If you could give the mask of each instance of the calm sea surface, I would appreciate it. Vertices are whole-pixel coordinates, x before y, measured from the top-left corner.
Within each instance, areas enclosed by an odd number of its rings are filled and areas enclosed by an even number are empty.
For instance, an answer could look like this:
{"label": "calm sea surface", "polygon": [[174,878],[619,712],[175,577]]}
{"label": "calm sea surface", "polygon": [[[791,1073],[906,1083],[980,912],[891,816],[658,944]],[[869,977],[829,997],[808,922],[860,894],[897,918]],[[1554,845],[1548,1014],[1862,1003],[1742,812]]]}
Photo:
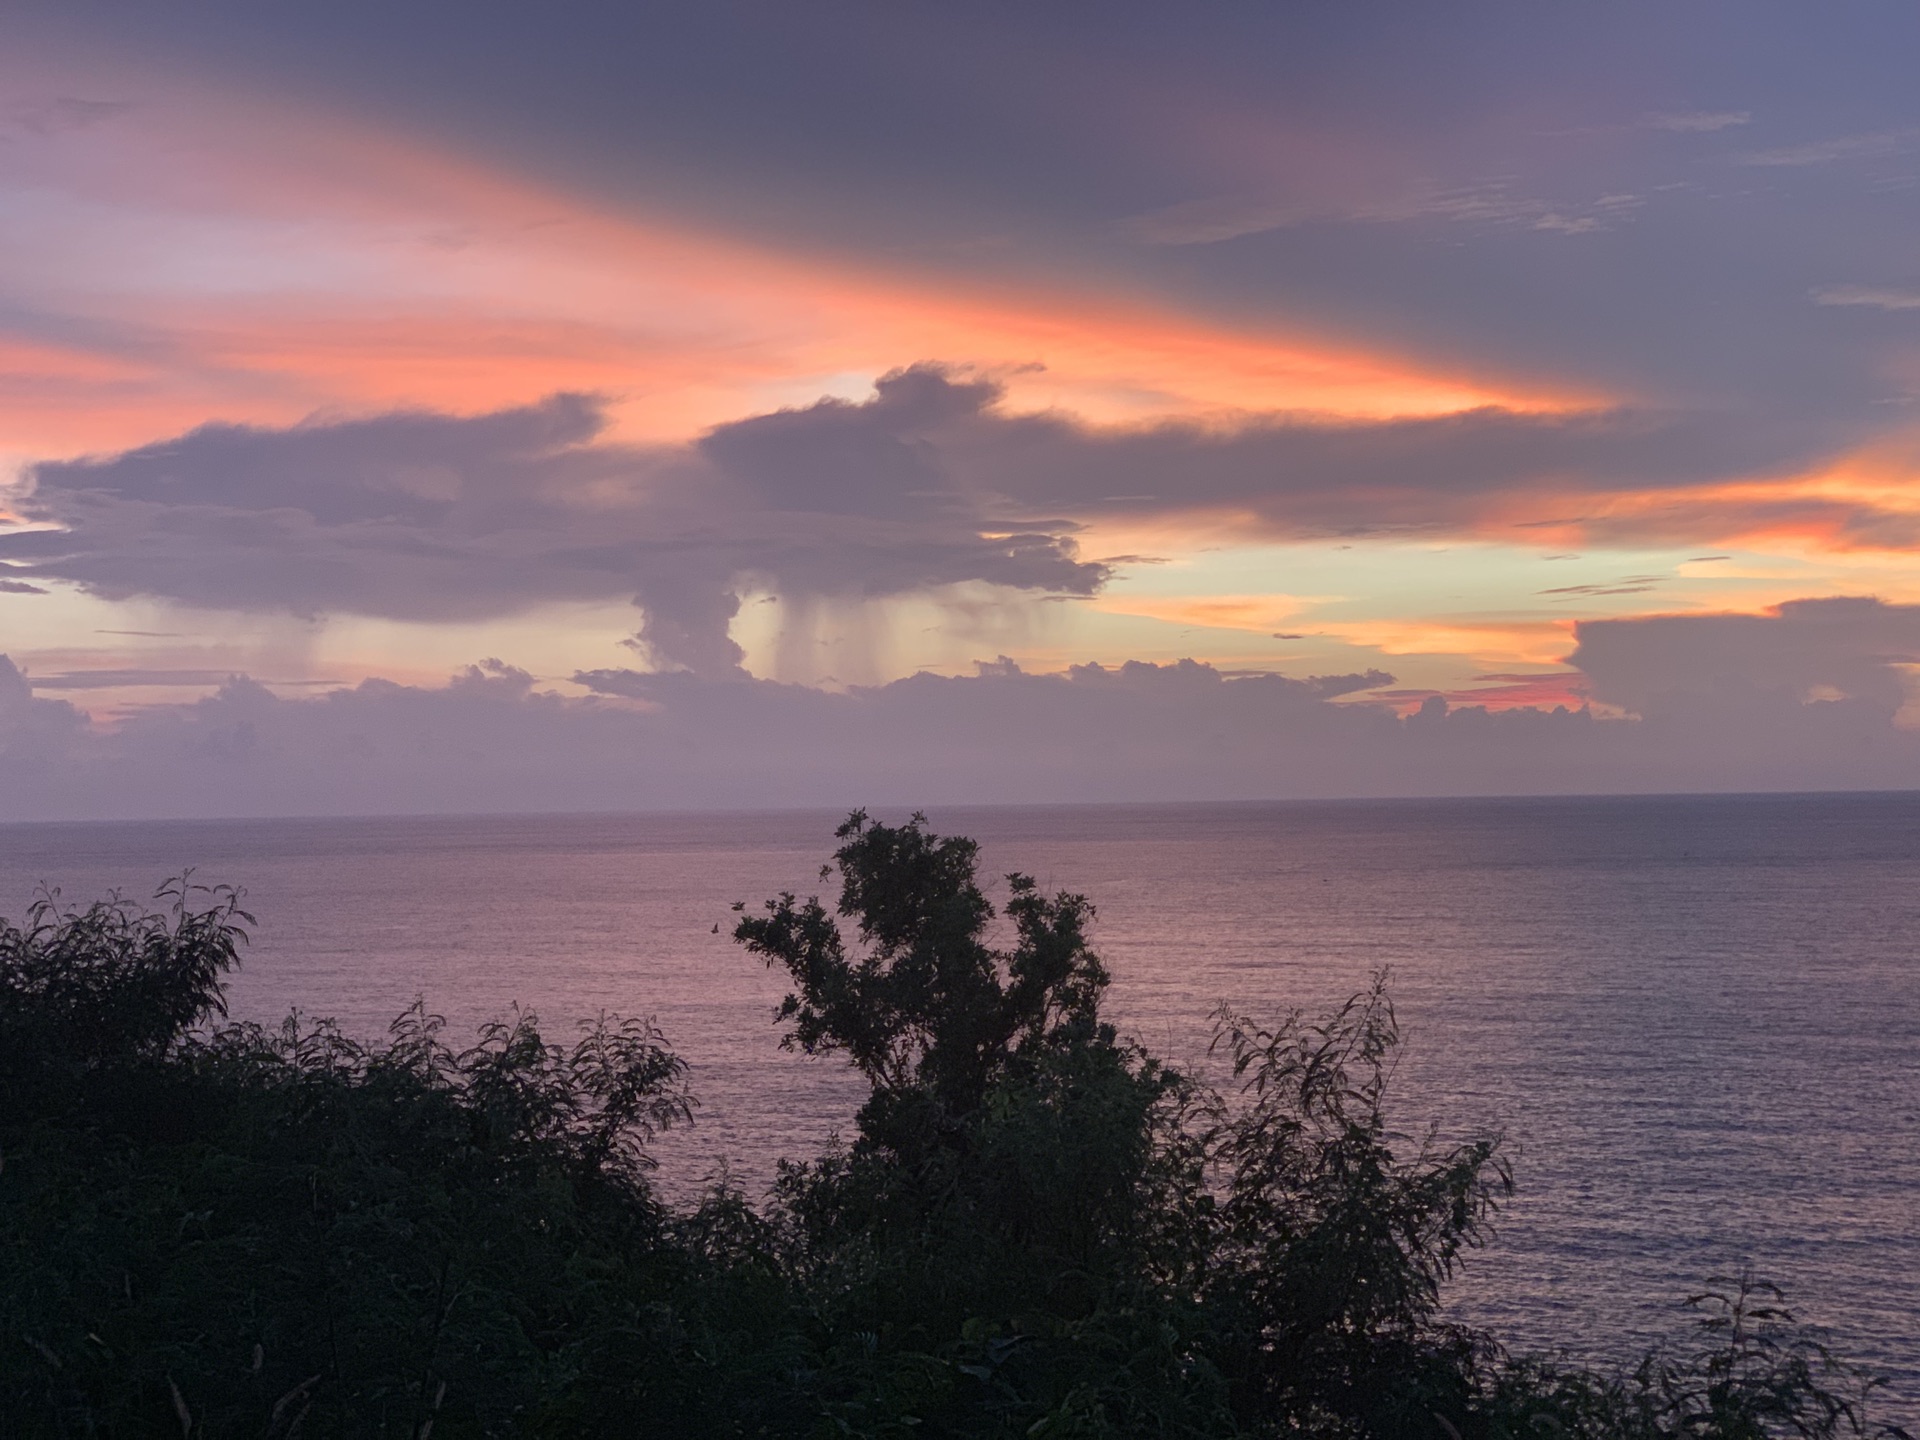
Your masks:
{"label": "calm sea surface", "polygon": [[[1409,1044],[1395,1081],[1407,1129],[1498,1127],[1508,1136],[1519,1188],[1491,1247],[1473,1260],[1455,1303],[1517,1347],[1598,1351],[1674,1329],[1674,1303],[1698,1283],[1750,1264],[1785,1286],[1798,1313],[1829,1327],[1840,1349],[1896,1377],[1895,1411],[1911,1422],[1920,1400],[1920,795],[1004,808],[936,811],[935,827],[981,838],[989,872],[1020,869],[1093,898],[1119,1019],[1152,1047],[1179,1060],[1203,1053],[1209,1012],[1223,1000],[1260,1015],[1333,1005],[1385,966]],[[653,1015],[687,1060],[703,1104],[696,1129],[661,1147],[664,1183],[686,1187],[721,1164],[753,1182],[846,1124],[858,1097],[840,1065],[781,1053],[769,1015],[784,987],[727,939],[731,902],[816,887],[836,815],[776,815],[460,818],[0,826],[0,911],[17,918],[40,880],[84,901],[114,887],[143,896],[181,867],[244,886],[260,927],[231,995],[236,1016],[272,1020],[294,1006],[371,1036],[419,995],[461,1030],[521,1003],[559,1034],[599,1010]]]}

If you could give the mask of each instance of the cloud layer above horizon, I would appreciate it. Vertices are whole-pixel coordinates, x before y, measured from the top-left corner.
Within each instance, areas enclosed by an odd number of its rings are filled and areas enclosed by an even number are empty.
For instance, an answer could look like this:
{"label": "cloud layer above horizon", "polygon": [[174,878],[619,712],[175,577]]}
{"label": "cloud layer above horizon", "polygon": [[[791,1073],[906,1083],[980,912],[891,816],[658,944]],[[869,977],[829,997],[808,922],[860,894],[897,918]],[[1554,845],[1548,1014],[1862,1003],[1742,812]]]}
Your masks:
{"label": "cloud layer above horizon", "polygon": [[[773,701],[903,755],[879,718],[936,692],[982,734],[1081,776],[1059,745],[961,697],[1030,696],[1142,715],[1149,674],[1192,716],[1265,712],[1351,791],[1453,786],[1412,764],[1426,733],[1487,735],[1477,709],[1529,711],[1567,787],[1799,783],[1816,773],[1907,785],[1908,606],[1920,601],[1919,107],[1906,72],[1920,17],[1893,7],[1641,3],[1572,12],[1485,2],[1307,14],[1237,1],[1177,15],[1142,3],[941,10],[836,0],[802,15],[766,0],[571,6],[565,21],[428,0],[400,14],[359,0],[283,15],[225,0],[143,7],[29,0],[0,80],[0,462],[0,644],[25,674],[33,732],[78,724],[77,756],[194,732],[211,706],[254,705],[253,724],[289,737],[375,702],[455,709],[527,675],[505,714],[549,717],[555,746],[674,730],[620,672],[671,674],[707,733],[773,753]],[[1717,753],[1673,717],[1746,734],[1732,695],[1771,696],[1749,719],[1808,745],[1858,746],[1860,714],[1894,737],[1869,765],[1764,744]],[[1152,773],[1210,793],[1212,769],[1167,752]],[[1279,676],[1382,676],[1338,700]],[[449,689],[431,678],[478,653],[505,666]],[[1293,773],[1253,740],[1225,747],[1255,774]],[[1474,788],[1508,788],[1492,741],[1485,766],[1457,751]],[[1515,788],[1554,787],[1524,746],[1508,758]],[[1002,689],[969,662],[1001,652],[1025,672]]]}
{"label": "cloud layer above horizon", "polygon": [[827,401],[723,424],[685,447],[607,443],[602,407],[592,396],[556,395],[536,405],[471,417],[414,412],[280,428],[215,425],[117,455],[34,465],[17,506],[27,526],[0,535],[0,563],[19,587],[66,580],[108,600],[142,597],[216,610],[365,615],[400,620],[482,620],[546,602],[630,595],[646,614],[640,641],[659,664],[714,674],[737,669],[742,655],[727,635],[743,594],[761,590],[788,599],[891,596],[969,581],[1055,596],[1094,595],[1111,575],[1109,562],[1080,559],[1074,534],[1092,524],[1224,516],[1245,539],[1460,536],[1506,527],[1569,545],[1726,543],[1789,524],[1848,543],[1898,549],[1913,542],[1919,518],[1887,493],[1809,490],[1791,483],[1808,458],[1758,427],[1733,434],[1696,416],[1621,409],[1541,415],[1486,408],[1438,418],[1362,421],[1283,415],[1093,428],[1062,413],[1011,414],[998,384],[923,365],[881,377],[867,402]]}
{"label": "cloud layer above horizon", "polygon": [[1785,606],[1770,615],[1596,622],[1581,626],[1576,654],[1598,700],[1636,708],[1631,718],[1603,719],[1589,709],[1452,707],[1435,695],[1405,717],[1367,697],[1394,680],[1382,672],[1302,679],[1230,674],[1193,662],[1082,667],[1036,676],[1003,659],[965,676],[923,675],[843,692],[751,679],[613,669],[574,676],[588,694],[567,699],[497,660],[470,667],[440,687],[373,681],[308,699],[285,699],[240,676],[191,706],[153,708],[106,733],[64,700],[37,698],[13,662],[0,656],[0,777],[13,819],[626,809],[1259,799],[1365,796],[1899,787],[1920,759],[1920,733],[1896,727],[1901,667],[1920,663],[1920,607],[1831,599]]}

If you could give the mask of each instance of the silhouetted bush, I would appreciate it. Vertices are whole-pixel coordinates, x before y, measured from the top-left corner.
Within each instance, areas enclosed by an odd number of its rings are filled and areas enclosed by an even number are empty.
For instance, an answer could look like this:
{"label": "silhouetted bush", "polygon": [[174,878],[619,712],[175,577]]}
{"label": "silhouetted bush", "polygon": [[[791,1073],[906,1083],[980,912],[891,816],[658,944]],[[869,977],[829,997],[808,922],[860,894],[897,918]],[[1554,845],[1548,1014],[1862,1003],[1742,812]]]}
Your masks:
{"label": "silhouetted bush", "polygon": [[647,1141],[692,1115],[683,1066],[650,1023],[603,1017],[563,1046],[521,1014],[457,1048],[421,1005],[372,1045],[294,1016],[277,1028],[224,1024],[221,984],[250,923],[235,892],[173,884],[158,915],[116,900],[64,911],[50,895],[0,945],[0,1436],[139,1436],[1284,1436],[1504,1440],[1550,1436],[1746,1440],[1874,1434],[1868,1381],[1797,1329],[1771,1289],[1746,1277],[1700,1297],[1695,1337],[1619,1372],[1506,1353],[1442,1314],[1441,1291],[1511,1186],[1496,1135],[1445,1148],[1410,1146],[1388,1127],[1387,1086],[1399,1034],[1383,982],[1323,1019],[1215,1017],[1219,1083],[1171,1069],[1101,1019],[1107,973],[1088,945],[1089,904],[1015,874],[1002,915],[979,888],[974,842],[854,816],[839,830],[837,907],[784,894],[738,922],[737,939],[790,977],[785,1043],[846,1057],[870,1086],[849,1144],[783,1168],[761,1203],[724,1184],[677,1211],[654,1195]]}
{"label": "silhouetted bush", "polygon": [[226,1016],[221,978],[234,964],[252,918],[240,909],[237,891],[196,886],[185,876],[162,887],[155,898],[168,904],[157,914],[116,896],[81,909],[59,909],[57,892],[42,893],[20,927],[0,920],[0,1102],[13,1114],[38,1113],[79,1098],[90,1080],[149,1066],[162,1059],[190,1029],[213,1015]]}

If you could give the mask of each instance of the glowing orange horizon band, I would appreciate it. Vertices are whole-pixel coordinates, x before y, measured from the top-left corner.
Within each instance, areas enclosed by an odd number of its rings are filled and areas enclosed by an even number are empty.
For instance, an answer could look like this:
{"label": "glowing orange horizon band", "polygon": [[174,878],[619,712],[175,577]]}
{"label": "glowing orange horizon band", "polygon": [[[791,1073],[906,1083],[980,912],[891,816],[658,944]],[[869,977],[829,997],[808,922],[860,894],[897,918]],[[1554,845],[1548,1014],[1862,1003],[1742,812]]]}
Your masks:
{"label": "glowing orange horizon band", "polygon": [[[1019,408],[1065,407],[1097,424],[1156,416],[1301,411],[1355,418],[1440,414],[1487,405],[1534,411],[1589,408],[1598,398],[1440,373],[1431,366],[1311,338],[1234,331],[1138,298],[970,280],[797,253],[620,214],[365,124],[286,105],[221,101],[200,93],[187,112],[156,110],[138,133],[97,142],[74,163],[75,181],[148,218],[230,234],[241,262],[278,244],[290,248],[282,268],[315,280],[246,292],[160,282],[128,285],[80,297],[73,310],[164,340],[135,354],[0,341],[0,450],[48,455],[126,447],[216,420],[285,425],[316,410],[424,407],[468,413],[526,402],[557,389],[590,389],[614,396],[614,434],[627,440],[684,440],[714,425],[926,359],[1001,372]],[[177,163],[161,180],[127,148],[159,144]]]}

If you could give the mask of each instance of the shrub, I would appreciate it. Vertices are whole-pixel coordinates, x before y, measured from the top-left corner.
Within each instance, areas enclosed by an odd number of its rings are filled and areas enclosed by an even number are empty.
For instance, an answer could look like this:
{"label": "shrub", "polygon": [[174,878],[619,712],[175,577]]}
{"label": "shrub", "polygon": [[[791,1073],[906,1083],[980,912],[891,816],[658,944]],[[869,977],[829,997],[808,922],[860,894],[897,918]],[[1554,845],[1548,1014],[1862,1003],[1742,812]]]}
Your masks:
{"label": "shrub", "polygon": [[1199,1142],[1219,1197],[1203,1281],[1228,1371],[1236,1376],[1241,1409],[1249,1420],[1326,1414],[1359,1423],[1368,1434],[1430,1434],[1436,1413],[1462,1424],[1471,1399],[1470,1371],[1479,1337],[1437,1319],[1443,1285],[1468,1249],[1480,1244],[1499,1199],[1511,1190],[1510,1172],[1490,1134],[1438,1152],[1428,1144],[1408,1158],[1398,1153],[1385,1114],[1387,1081],[1400,1034],[1383,977],[1317,1024],[1293,1015],[1269,1030],[1227,1010],[1218,1015],[1214,1047],[1229,1059],[1235,1094],[1204,1096]]}
{"label": "shrub", "polygon": [[[11,961],[0,1017],[16,1082],[0,1124],[0,1361],[0,1434],[269,1434],[414,1435],[436,1420],[442,1433],[529,1433],[582,1396],[583,1354],[679,1284],[679,1251],[645,1181],[647,1137],[689,1115],[683,1066],[650,1025],[604,1017],[569,1047],[544,1041],[531,1014],[486,1029],[470,1048],[446,1046],[441,1022],[415,1006],[380,1045],[362,1045],[328,1024],[239,1025],[199,1035],[188,1027],[222,1012],[217,981],[241,937],[237,894],[175,888],[168,914],[144,917],[119,901],[78,911],[38,907],[27,928],[5,931]],[[119,1048],[86,1031],[91,1017],[105,1017]]]}
{"label": "shrub", "polygon": [[164,906],[157,914],[117,895],[80,909],[60,907],[58,891],[42,892],[19,927],[0,919],[0,1102],[16,1116],[71,1099],[77,1086],[102,1073],[151,1064],[166,1055],[195,1025],[226,1013],[221,978],[234,967],[253,918],[242,909],[238,890],[194,885],[189,874],[164,884],[155,896]]}

